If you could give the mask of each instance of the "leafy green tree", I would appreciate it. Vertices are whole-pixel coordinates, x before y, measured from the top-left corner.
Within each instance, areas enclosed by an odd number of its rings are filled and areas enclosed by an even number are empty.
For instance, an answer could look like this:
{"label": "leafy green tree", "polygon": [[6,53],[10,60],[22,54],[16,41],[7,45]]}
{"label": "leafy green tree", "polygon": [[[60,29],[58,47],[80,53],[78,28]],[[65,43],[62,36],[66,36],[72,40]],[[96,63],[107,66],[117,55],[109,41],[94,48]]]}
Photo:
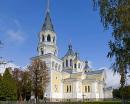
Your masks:
{"label": "leafy green tree", "polygon": [[3,91],[4,86],[1,74],[0,76],[0,100],[5,100],[4,94]]}
{"label": "leafy green tree", "polygon": [[0,82],[2,79],[2,75],[0,73]]}
{"label": "leafy green tree", "polygon": [[109,43],[110,50],[108,54],[109,59],[110,58],[114,58],[115,61],[114,62],[112,65],[112,67],[115,72],[119,72],[121,76],[120,85],[121,83],[122,100],[123,102],[121,103],[125,103],[124,100],[124,96],[125,92],[124,92],[126,76],[127,73],[130,68],[130,0],[93,0],[94,2],[94,7],[99,7],[101,19],[101,21],[106,30],[107,29],[110,27],[112,28],[112,34],[113,38]]}
{"label": "leafy green tree", "polygon": [[[121,90],[123,89],[120,88],[118,89],[114,89],[113,92],[113,96],[114,98],[118,98],[121,99]],[[125,86],[124,91],[125,89],[125,94],[126,98],[130,100],[130,86]]]}
{"label": "leafy green tree", "polygon": [[16,100],[17,96],[17,89],[15,81],[12,76],[11,74],[11,70],[13,69],[10,68],[6,68],[5,72],[4,72],[0,87],[0,97],[5,100]]}
{"label": "leafy green tree", "polygon": [[113,97],[119,99],[121,98],[120,91],[119,89],[113,89]]}

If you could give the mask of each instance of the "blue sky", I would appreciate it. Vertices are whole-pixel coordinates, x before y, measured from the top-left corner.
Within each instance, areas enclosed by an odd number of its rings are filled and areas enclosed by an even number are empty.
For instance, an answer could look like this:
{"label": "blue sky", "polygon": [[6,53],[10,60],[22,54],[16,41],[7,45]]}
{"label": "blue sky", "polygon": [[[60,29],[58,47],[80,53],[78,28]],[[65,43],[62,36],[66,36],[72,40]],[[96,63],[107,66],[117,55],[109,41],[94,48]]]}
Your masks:
{"label": "blue sky", "polygon": [[[108,41],[110,40],[111,36],[111,31],[105,30],[104,29],[100,21],[99,11],[93,11],[93,7],[92,0],[51,0],[51,16],[54,27],[57,34],[57,43],[59,50],[59,57],[60,57],[64,56],[67,50],[69,41],[70,41],[71,39],[74,50],[79,52],[80,54],[81,59],[86,60],[86,59],[90,61],[92,63],[92,67],[96,69],[102,67],[110,67],[111,63],[111,60],[106,57],[109,49],[108,46]],[[0,48],[0,56],[1,56],[8,60],[13,60],[14,63],[22,67],[26,65],[30,62],[30,58],[37,55],[37,53],[38,35],[41,29],[43,22],[44,22],[45,12],[47,1],[45,0],[0,0],[0,39],[4,44],[4,48]]]}

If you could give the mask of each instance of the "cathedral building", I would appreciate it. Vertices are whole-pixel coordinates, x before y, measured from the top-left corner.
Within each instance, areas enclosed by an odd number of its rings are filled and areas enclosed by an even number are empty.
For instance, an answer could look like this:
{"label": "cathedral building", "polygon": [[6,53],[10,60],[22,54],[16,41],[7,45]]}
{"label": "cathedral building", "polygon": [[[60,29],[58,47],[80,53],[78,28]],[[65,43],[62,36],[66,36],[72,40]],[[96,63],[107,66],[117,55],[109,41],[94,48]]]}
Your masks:
{"label": "cathedral building", "polygon": [[47,8],[45,19],[44,23],[41,30],[39,34],[38,52],[38,56],[32,58],[32,60],[36,58],[40,58],[41,60],[45,61],[48,69],[49,70],[50,80],[46,89],[45,95],[44,96],[52,101],[71,100],[82,100],[84,99],[89,100],[93,99],[97,100],[107,98],[112,98],[112,89],[108,88],[106,88],[105,83],[106,76],[105,74],[105,70],[97,70],[93,71],[93,69],[90,69],[88,63],[88,61],[82,61],[80,58],[79,54],[74,51],[71,42],[68,46],[68,49],[65,55],[61,58],[58,57],[58,51],[57,40],[57,36],[52,23],[50,14],[50,10]]}

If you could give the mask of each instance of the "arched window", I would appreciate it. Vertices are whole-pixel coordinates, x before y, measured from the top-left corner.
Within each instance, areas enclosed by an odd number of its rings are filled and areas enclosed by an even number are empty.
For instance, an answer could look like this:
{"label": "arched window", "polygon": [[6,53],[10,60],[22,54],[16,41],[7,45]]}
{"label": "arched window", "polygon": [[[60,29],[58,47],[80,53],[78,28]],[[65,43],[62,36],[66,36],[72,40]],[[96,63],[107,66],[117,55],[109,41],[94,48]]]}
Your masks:
{"label": "arched window", "polygon": [[80,62],[78,65],[78,68],[80,68]]}
{"label": "arched window", "polygon": [[50,42],[51,40],[51,38],[49,34],[47,37],[47,41]]}
{"label": "arched window", "polygon": [[68,67],[68,60],[66,60],[66,67]]}
{"label": "arched window", "polygon": [[53,69],[54,68],[54,64],[55,64],[53,60],[52,65]]}
{"label": "arched window", "polygon": [[88,86],[88,92],[90,92],[90,86]]}
{"label": "arched window", "polygon": [[55,69],[57,70],[58,66],[57,62],[55,65]]}
{"label": "arched window", "polygon": [[71,84],[70,86],[70,93],[71,91]]}
{"label": "arched window", "polygon": [[69,88],[67,84],[67,94],[69,92]]}
{"label": "arched window", "polygon": [[74,64],[74,68],[77,68],[77,64]]}
{"label": "arched window", "polygon": [[64,61],[63,64],[63,69],[65,65],[64,66]]}
{"label": "arched window", "polygon": [[57,53],[57,51],[55,49],[54,55],[58,54]]}
{"label": "arched window", "polygon": [[61,65],[59,65],[58,69],[60,72],[61,66]]}
{"label": "arched window", "polygon": [[70,59],[70,66],[72,66],[72,59]]}
{"label": "arched window", "polygon": [[44,53],[43,49],[41,47],[41,55],[45,54]]}
{"label": "arched window", "polygon": [[53,37],[53,42],[55,42],[55,37]]}
{"label": "arched window", "polygon": [[43,43],[45,39],[43,35],[42,36],[42,41]]}
{"label": "arched window", "polygon": [[85,86],[85,91],[87,94],[87,86]]}

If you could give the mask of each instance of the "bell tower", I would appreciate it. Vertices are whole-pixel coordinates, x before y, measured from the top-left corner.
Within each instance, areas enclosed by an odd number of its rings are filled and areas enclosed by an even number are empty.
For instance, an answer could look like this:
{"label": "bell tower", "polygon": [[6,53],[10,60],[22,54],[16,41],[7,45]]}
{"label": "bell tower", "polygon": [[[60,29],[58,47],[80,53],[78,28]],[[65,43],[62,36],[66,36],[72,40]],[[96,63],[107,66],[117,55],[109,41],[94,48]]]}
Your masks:
{"label": "bell tower", "polygon": [[51,54],[57,56],[58,52],[57,46],[56,43],[56,33],[55,33],[53,25],[51,20],[50,11],[50,0],[47,1],[47,6],[45,20],[39,35],[39,40],[38,51],[39,55]]}

